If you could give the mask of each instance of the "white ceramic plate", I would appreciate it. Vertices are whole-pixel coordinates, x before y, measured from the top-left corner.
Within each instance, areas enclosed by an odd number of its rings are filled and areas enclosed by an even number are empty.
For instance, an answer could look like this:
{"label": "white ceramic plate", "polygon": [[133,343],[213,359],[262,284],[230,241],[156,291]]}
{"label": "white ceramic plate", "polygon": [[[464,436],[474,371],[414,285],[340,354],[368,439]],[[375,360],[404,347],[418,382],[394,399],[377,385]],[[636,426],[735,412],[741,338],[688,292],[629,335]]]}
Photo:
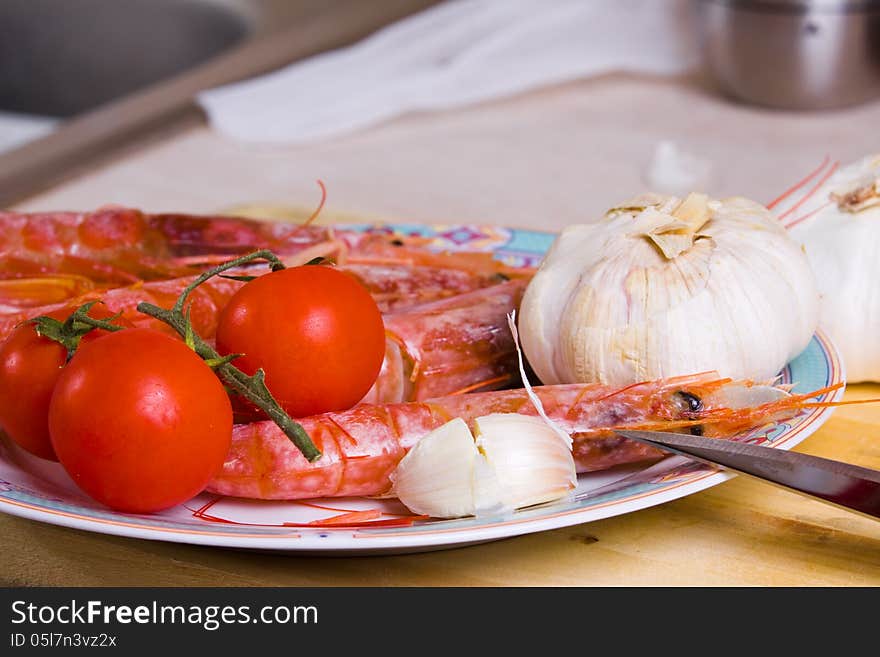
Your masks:
{"label": "white ceramic plate", "polygon": [[[148,539],[247,549],[282,551],[301,554],[342,554],[403,553],[456,547],[583,523],[632,512],[689,495],[718,484],[735,476],[679,457],[671,457],[650,466],[635,466],[581,475],[573,499],[539,506],[496,517],[417,522],[406,526],[408,511],[395,500],[333,499],[286,502],[249,501],[203,494],[185,504],[155,515],[120,514],[104,508],[80,492],[59,465],[32,457],[5,440],[0,445],[0,511],[39,521],[96,532]],[[511,265],[535,266],[554,239],[552,234],[497,227],[463,226],[427,226],[397,224],[380,228],[431,237],[441,249],[492,251]],[[819,332],[804,351],[781,372],[782,382],[793,383],[795,392],[807,392],[845,381],[838,353],[828,339]],[[789,450],[821,426],[829,417],[831,408],[812,408],[770,430],[758,429],[742,439]],[[309,526],[309,522],[355,511],[380,509],[382,525]],[[843,387],[816,398],[820,401],[837,401],[843,396]]]}

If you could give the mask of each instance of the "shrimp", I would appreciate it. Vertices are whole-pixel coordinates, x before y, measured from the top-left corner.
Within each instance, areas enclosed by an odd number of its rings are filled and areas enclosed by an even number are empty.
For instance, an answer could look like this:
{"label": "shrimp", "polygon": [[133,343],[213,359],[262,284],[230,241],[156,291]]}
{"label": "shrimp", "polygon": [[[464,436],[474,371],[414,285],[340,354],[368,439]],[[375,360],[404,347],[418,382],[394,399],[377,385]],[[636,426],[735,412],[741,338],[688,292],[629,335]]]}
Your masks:
{"label": "shrimp", "polygon": [[[97,289],[106,289],[149,281],[185,277],[235,257],[259,249],[271,249],[289,266],[302,264],[316,257],[326,257],[351,266],[353,273],[373,268],[372,281],[378,281],[382,266],[389,267],[386,283],[399,288],[406,278],[394,274],[394,267],[421,266],[459,272],[458,276],[448,274],[444,279],[436,278],[428,292],[448,283],[447,294],[476,288],[475,281],[498,275],[517,277],[528,273],[506,267],[487,253],[450,254],[431,252],[426,238],[394,235],[385,231],[368,231],[262,221],[234,217],[173,214],[147,214],[135,209],[110,207],[87,213],[22,213],[0,212],[0,309],[28,308],[54,303]],[[410,279],[411,293],[424,288],[418,280]]]}
{"label": "shrimp", "polygon": [[[65,306],[75,307],[90,301],[101,300],[114,312],[120,312],[137,326],[152,325],[153,319],[137,314],[136,307],[141,300],[162,306],[173,304],[179,294],[197,278],[196,274],[178,278],[145,282],[139,281],[123,287],[100,289],[83,277],[58,278],[52,285],[64,287],[57,296],[44,303],[38,303],[45,294],[28,294],[31,288],[40,287],[44,279],[32,278],[0,282],[0,341],[18,324]],[[438,300],[498,285],[509,278],[503,273],[483,273],[448,267],[413,265],[380,265],[346,264],[338,267],[356,278],[371,294],[383,313],[405,311]],[[204,338],[211,339],[216,329],[217,314],[242,283],[222,278],[212,278],[197,288],[192,298],[197,319],[194,327]],[[3,306],[3,282],[14,282],[18,284],[19,303]],[[255,267],[230,270],[227,275],[263,275],[268,269]],[[205,305],[204,296],[211,296],[213,303]],[[526,280],[527,276],[520,274],[519,280]]]}
{"label": "shrimp", "polygon": [[[235,425],[231,449],[221,470],[209,483],[208,490],[217,494],[260,499],[304,499],[317,497],[386,495],[391,490],[390,476],[406,452],[428,433],[457,416],[470,423],[478,417],[493,413],[537,414],[525,390],[517,389],[443,397],[427,401],[395,404],[360,404],[345,412],[328,413],[298,420],[324,455],[310,464],[275,424],[269,421]],[[548,415],[572,435],[575,461],[579,472],[602,470],[616,465],[661,459],[663,452],[618,436],[615,429],[674,429],[687,430],[725,438],[796,415],[802,408],[819,403],[812,399],[823,391],[799,395],[789,394],[784,388],[720,379],[713,373],[642,383],[615,390],[600,384],[546,386],[534,388]]]}
{"label": "shrimp", "polygon": [[[339,267],[353,276],[363,284],[371,294],[383,313],[404,311],[423,304],[493,286],[507,280],[510,276],[499,271],[485,271],[429,264],[369,264],[347,263]],[[521,273],[516,278],[527,278],[527,274]]]}
{"label": "shrimp", "polygon": [[51,304],[95,290],[131,285],[144,281],[171,279],[197,273],[208,266],[260,248],[272,248],[290,260],[300,253],[307,259],[350,250],[366,237],[353,231],[334,233],[325,228],[285,225],[231,217],[204,217],[160,214],[152,215],[125,208],[106,208],[90,213],[41,213],[25,214],[0,212],[0,307],[8,310]]}
{"label": "shrimp", "polygon": [[[378,378],[364,399],[376,403],[409,401],[476,390],[491,390],[510,385],[518,380],[515,345],[507,327],[507,314],[517,309],[527,282],[525,278],[510,281],[478,275],[467,276],[459,270],[444,270],[433,267],[408,267],[410,278],[400,272],[389,278],[389,266],[383,266],[375,278],[371,268],[359,268],[354,272],[366,287],[381,297],[380,306],[406,309],[383,314],[387,337],[385,358]],[[100,299],[111,312],[121,314],[132,326],[152,328],[176,335],[168,325],[136,310],[138,304],[145,301],[161,307],[172,307],[180,293],[196,278],[192,276],[168,281],[153,281],[105,291],[94,290],[64,303],[30,309],[0,317],[0,339],[4,338],[23,321],[66,307],[73,307]],[[188,298],[190,317],[195,332],[209,341],[215,337],[220,311],[243,283],[227,278],[214,277],[197,287]],[[427,303],[419,303],[423,299],[447,294],[445,283],[452,279],[458,282],[460,288],[475,287],[472,291]],[[391,283],[397,280],[404,281],[397,291]],[[242,418],[251,417],[242,408]],[[247,269],[230,273],[248,273]]]}
{"label": "shrimp", "polygon": [[[0,315],[0,340],[4,339],[21,323],[66,307],[74,308],[92,301],[101,301],[111,312],[118,313],[135,327],[149,327],[176,335],[172,329],[162,322],[137,311],[137,305],[141,302],[148,302],[161,307],[171,308],[184,288],[195,280],[196,275],[176,279],[141,282],[129,286],[103,290],[93,289],[85,293],[54,304],[24,309],[12,309],[4,315]],[[188,301],[194,330],[200,335],[208,339],[215,335],[220,311],[241,285],[238,281],[216,277],[199,286],[189,295]]]}
{"label": "shrimp", "polygon": [[[192,273],[191,262],[209,261],[219,255],[226,259],[260,248],[274,248],[286,254],[294,253],[327,240],[327,229],[310,226],[293,226],[233,217],[215,217],[174,214],[146,214],[136,209],[109,207],[92,212],[28,213],[0,212],[0,262],[5,273],[29,268],[45,273],[74,273],[112,282],[131,281],[131,276],[146,280],[172,277]],[[363,236],[342,234],[338,238],[358,240]]]}
{"label": "shrimp", "polygon": [[407,311],[387,314],[383,317],[387,339],[386,356],[378,379],[363,401],[373,403],[382,403],[423,400],[444,395],[460,394],[478,390],[490,390],[508,387],[519,380],[515,343],[507,325],[507,315],[518,308],[526,286],[527,280],[513,280],[412,308]]}

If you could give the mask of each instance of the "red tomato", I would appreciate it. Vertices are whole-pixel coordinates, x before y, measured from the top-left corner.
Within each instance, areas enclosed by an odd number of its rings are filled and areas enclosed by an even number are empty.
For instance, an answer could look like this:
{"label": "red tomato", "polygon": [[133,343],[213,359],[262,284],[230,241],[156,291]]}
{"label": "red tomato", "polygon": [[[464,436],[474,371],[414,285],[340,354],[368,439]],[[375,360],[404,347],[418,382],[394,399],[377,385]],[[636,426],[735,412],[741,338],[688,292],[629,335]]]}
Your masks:
{"label": "red tomato", "polygon": [[[27,451],[46,459],[57,460],[50,439],[48,425],[48,411],[51,395],[64,366],[67,355],[66,349],[53,340],[38,335],[33,323],[19,325],[0,347],[0,425],[11,439]],[[111,316],[111,312],[101,305],[95,305],[88,313],[96,319],[105,319]],[[76,308],[66,308],[49,313],[48,316],[62,321],[68,318]],[[95,330],[83,336],[79,344],[83,345],[99,337],[108,335],[107,331]],[[115,323],[124,326],[130,326],[129,322],[119,319]]]}
{"label": "red tomato", "polygon": [[152,329],[132,329],[111,334],[80,348],[60,376],[49,408],[49,428],[55,452],[70,476],[90,496],[112,508],[125,512],[148,513],[175,506],[199,493],[222,464],[231,444],[232,414],[229,398],[215,373],[181,341]]}
{"label": "red tomato", "polygon": [[217,332],[217,347],[220,354],[240,353],[244,355],[232,364],[251,375],[260,367],[265,371],[267,388],[291,416],[298,417],[350,408],[363,398],[377,378],[385,353],[384,323],[377,305],[365,288],[351,276],[329,266],[307,265],[269,273],[245,284],[231,299],[220,315]]}

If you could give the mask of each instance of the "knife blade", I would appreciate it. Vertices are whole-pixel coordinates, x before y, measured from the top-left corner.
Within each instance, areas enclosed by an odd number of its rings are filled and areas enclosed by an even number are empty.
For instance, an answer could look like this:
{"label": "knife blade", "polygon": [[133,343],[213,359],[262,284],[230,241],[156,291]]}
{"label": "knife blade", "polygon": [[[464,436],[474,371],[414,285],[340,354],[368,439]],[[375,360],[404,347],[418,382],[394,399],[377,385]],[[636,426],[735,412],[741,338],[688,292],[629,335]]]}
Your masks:
{"label": "knife blade", "polygon": [[615,432],[623,437],[761,479],[844,508],[875,518],[880,518],[880,471],[843,462],[796,452],[728,440],[665,432],[620,430]]}

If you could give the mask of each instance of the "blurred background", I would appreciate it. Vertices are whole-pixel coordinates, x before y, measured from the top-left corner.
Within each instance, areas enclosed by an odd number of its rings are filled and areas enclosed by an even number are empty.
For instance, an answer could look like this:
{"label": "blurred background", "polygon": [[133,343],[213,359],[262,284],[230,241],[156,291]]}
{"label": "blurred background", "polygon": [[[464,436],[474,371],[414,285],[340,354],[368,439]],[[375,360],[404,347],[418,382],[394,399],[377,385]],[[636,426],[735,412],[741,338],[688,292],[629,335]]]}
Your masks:
{"label": "blurred background", "polygon": [[[177,77],[247,42],[262,39],[332,10],[335,4],[342,8],[353,3],[334,0],[1,0],[0,5],[0,149],[8,149],[49,132],[62,121],[161,82]],[[415,8],[432,3],[408,3]]]}
{"label": "blurred background", "polygon": [[[4,0],[0,5],[0,109],[6,114],[1,143],[11,144],[43,131],[52,124],[183,73],[250,40],[261,39],[335,9],[351,9],[351,3],[335,0]],[[653,4],[675,13],[684,5],[697,18],[686,28],[701,38],[703,67],[724,92],[748,102],[797,109],[823,109],[867,101],[880,94],[880,4],[872,0],[653,0]],[[413,11],[439,3],[430,1],[402,3],[396,0],[374,0],[360,5],[391,8],[391,19],[402,9]],[[648,3],[623,1],[617,4],[633,14],[648,7]],[[564,0],[531,0],[536,14]],[[605,0],[593,0],[594,5],[613,12],[622,10]],[[515,0],[495,0],[495,4],[521,4]]]}
{"label": "blurred background", "polygon": [[[113,162],[127,168],[157,144],[192,145],[192,157],[252,158],[250,172],[275,156],[286,173],[267,167],[261,184],[239,187],[242,198],[298,196],[320,174],[331,174],[331,198],[378,212],[414,213],[435,221],[415,202],[364,202],[361,186],[401,195],[387,180],[402,170],[377,154],[396,148],[398,158],[474,193],[473,174],[502,159],[514,181],[532,175],[570,187],[578,182],[566,168],[576,161],[597,189],[595,212],[624,191],[646,186],[663,191],[702,187],[717,193],[767,194],[825,157],[853,158],[879,146],[870,129],[856,139],[843,134],[876,119],[880,84],[880,2],[873,0],[251,0],[0,0],[0,204],[10,206]],[[206,191],[190,182],[189,193],[166,180],[165,196],[109,189],[103,199],[81,196],[82,203],[179,204],[193,210],[207,211]],[[730,164],[756,148],[774,157],[742,173]],[[469,207],[471,219],[504,220],[483,202]],[[437,140],[460,147],[456,162],[428,143]],[[515,167],[515,142],[537,167]],[[223,172],[204,169],[215,188],[229,183]],[[300,176],[300,166],[311,157],[313,171]],[[139,170],[151,177],[156,162]],[[768,170],[786,173],[768,179]],[[469,210],[453,203],[449,211]]]}

